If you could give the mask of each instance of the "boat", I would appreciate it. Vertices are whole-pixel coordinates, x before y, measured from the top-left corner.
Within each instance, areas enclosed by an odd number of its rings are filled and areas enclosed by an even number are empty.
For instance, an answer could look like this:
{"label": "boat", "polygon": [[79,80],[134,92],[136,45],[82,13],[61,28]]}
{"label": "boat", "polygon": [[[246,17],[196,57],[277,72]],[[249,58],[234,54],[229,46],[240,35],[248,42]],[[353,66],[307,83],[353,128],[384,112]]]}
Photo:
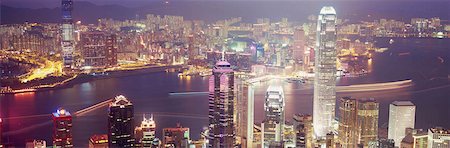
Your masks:
{"label": "boat", "polygon": [[390,39],[389,44],[393,44],[394,42],[394,40],[392,39]]}
{"label": "boat", "polygon": [[305,80],[301,78],[287,78],[287,80],[286,81],[290,83],[305,83]]}

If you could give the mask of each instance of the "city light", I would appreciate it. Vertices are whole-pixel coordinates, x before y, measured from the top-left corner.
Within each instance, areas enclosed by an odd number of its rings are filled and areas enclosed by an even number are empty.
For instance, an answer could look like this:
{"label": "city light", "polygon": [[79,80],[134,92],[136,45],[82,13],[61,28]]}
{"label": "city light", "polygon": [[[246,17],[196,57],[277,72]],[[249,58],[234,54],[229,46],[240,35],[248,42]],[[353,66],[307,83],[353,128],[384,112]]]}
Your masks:
{"label": "city light", "polygon": [[126,1],[67,0],[47,1],[25,0],[20,1],[6,0],[1,3],[2,16],[0,24],[0,147],[93,147],[216,148],[288,148],[292,147],[309,148],[358,148],[400,148],[450,147],[450,114],[449,110],[450,86],[450,72],[448,51],[450,35],[449,1],[409,1],[393,0],[388,3],[375,1],[172,1]]}

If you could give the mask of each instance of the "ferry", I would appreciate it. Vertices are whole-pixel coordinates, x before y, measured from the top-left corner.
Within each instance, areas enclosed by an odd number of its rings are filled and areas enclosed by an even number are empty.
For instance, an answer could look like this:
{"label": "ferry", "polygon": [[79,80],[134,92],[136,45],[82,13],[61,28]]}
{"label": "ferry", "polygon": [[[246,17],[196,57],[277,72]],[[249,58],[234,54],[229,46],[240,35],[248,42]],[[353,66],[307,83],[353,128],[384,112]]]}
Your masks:
{"label": "ferry", "polygon": [[306,82],[305,79],[296,77],[297,78],[287,78],[286,82],[287,81],[289,83],[305,83]]}
{"label": "ferry", "polygon": [[212,72],[201,72],[199,75],[203,77],[211,76],[212,74]]}

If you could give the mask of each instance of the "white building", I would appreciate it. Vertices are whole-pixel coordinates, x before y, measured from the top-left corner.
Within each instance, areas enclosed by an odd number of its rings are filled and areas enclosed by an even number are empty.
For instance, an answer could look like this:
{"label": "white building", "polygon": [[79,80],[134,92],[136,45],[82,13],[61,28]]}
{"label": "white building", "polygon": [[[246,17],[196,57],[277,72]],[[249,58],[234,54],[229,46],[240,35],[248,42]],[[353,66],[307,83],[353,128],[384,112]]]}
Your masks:
{"label": "white building", "polygon": [[406,133],[406,128],[414,128],[415,122],[415,106],[412,102],[408,101],[394,101],[394,102],[390,104],[389,113],[389,120],[388,139],[393,139],[395,142],[395,146],[398,147],[400,146],[402,139],[406,136],[405,131]]}
{"label": "white building", "polygon": [[267,89],[264,106],[265,114],[265,118],[262,124],[261,123],[263,147],[280,147],[283,141],[282,135],[285,121],[284,110],[285,105],[283,88],[280,86],[269,86],[269,88]]}
{"label": "white building", "polygon": [[334,8],[329,6],[326,6],[322,8],[318,17],[317,30],[317,35],[315,53],[315,71],[314,88],[313,111],[313,119],[314,131],[317,139],[324,139],[327,133],[331,132],[333,130],[332,126],[332,122],[335,118],[336,86],[336,50],[335,46],[336,42],[336,12]]}
{"label": "white building", "polygon": [[235,113],[236,119],[235,118],[237,142],[238,141],[240,141],[241,146],[244,147],[252,147],[253,143],[253,136],[254,114],[254,88],[253,84],[249,83],[245,78],[238,78],[236,79],[236,83],[235,94],[237,95],[236,100],[236,109]]}
{"label": "white building", "polygon": [[154,120],[153,121],[153,116],[152,114],[150,118],[146,118],[144,113],[143,117],[143,121],[142,119],[140,126],[136,127],[135,129],[135,133],[136,141],[143,147],[152,147],[153,142],[155,139],[156,124]]}
{"label": "white building", "polygon": [[438,128],[434,128],[428,129],[428,147],[431,148],[449,148],[450,146],[450,130],[437,127]]}

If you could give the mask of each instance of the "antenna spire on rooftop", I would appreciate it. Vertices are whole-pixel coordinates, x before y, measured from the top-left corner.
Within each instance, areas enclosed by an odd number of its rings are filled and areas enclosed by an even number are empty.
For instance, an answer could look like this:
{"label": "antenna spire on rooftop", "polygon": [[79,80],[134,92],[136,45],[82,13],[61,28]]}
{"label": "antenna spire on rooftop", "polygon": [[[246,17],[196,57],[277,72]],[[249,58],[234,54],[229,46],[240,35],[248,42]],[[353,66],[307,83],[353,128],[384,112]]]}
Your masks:
{"label": "antenna spire on rooftop", "polygon": [[225,50],[222,50],[222,59],[220,60],[225,61]]}

